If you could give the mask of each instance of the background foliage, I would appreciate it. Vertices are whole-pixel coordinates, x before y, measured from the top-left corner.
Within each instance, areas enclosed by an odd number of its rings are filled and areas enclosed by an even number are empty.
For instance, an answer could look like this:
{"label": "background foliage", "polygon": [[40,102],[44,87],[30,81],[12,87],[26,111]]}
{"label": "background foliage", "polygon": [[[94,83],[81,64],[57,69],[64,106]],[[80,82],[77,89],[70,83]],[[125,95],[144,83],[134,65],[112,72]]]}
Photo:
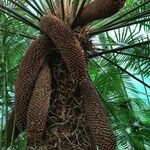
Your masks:
{"label": "background foliage", "polygon": [[[95,49],[94,53],[89,53],[90,62],[88,67],[89,73],[98,90],[103,97],[103,101],[110,115],[113,128],[117,138],[118,148],[119,150],[124,149],[146,150],[150,149],[150,72],[150,5],[150,0],[127,0],[124,8],[120,12],[113,16],[104,20],[96,21],[90,24],[91,28],[93,29],[89,36],[91,37],[90,40],[94,43]],[[0,80],[0,149],[7,149],[2,146],[2,142],[6,135],[2,132],[5,127],[5,123],[11,110],[15,98],[14,91],[14,86],[18,67],[25,53],[28,46],[39,33],[38,22],[42,13],[49,9],[53,12],[53,6],[60,1],[56,0],[48,0],[35,2],[35,0],[31,3],[27,0],[20,0],[16,2],[12,0],[1,0],[0,5]],[[25,144],[25,135],[23,134],[11,145],[10,149],[24,150]],[[65,1],[73,5],[74,11],[78,7],[79,3],[74,0]]]}

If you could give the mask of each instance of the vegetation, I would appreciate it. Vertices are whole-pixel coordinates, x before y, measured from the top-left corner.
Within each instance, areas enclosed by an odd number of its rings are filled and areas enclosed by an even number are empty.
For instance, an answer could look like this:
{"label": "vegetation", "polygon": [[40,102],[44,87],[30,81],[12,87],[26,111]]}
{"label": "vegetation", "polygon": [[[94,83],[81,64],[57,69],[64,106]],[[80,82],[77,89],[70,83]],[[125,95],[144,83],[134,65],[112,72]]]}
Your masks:
{"label": "vegetation", "polygon": [[[123,9],[118,13],[108,18],[95,21],[87,25],[89,42],[92,43],[92,50],[87,49],[87,57],[90,61],[88,68],[89,73],[98,90],[107,109],[109,113],[114,132],[117,138],[117,147],[119,150],[124,149],[146,150],[150,149],[150,83],[150,39],[149,35],[150,23],[150,0],[127,0]],[[62,19],[68,19],[65,10],[66,7],[70,6],[73,10],[74,17],[78,16],[78,12],[82,10],[83,6],[90,2],[90,0],[83,0],[83,2],[76,0],[44,0],[46,1],[39,0],[38,2],[33,0],[32,4],[29,0],[20,0],[17,2],[13,0],[1,0],[0,5],[0,54],[0,114],[1,118],[0,125],[1,132],[0,133],[0,149],[7,149],[4,141],[6,141],[6,132],[4,132],[9,113],[11,112],[13,104],[15,100],[14,87],[18,68],[29,44],[38,36],[41,30],[38,25],[40,19],[43,14],[47,12],[54,14],[61,14]],[[26,146],[26,133],[22,133],[14,142],[12,138],[10,149],[19,150],[24,150]],[[54,8],[59,7],[60,12]]]}

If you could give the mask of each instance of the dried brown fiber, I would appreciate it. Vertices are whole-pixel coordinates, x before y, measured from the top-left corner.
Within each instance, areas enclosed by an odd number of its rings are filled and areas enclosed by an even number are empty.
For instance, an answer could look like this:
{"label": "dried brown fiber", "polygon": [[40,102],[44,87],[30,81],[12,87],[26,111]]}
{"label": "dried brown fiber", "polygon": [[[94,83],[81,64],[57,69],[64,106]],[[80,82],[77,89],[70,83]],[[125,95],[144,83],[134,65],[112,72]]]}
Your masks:
{"label": "dried brown fiber", "polygon": [[81,17],[79,21],[82,25],[84,25],[95,20],[100,19],[104,19],[113,15],[119,11],[123,6],[125,2],[125,0],[93,0],[93,1],[86,5],[83,10],[81,16]]}
{"label": "dried brown fiber", "polygon": [[51,41],[45,36],[41,36],[33,42],[27,51],[27,52],[21,64],[17,78],[16,82],[16,86],[15,90],[16,94],[15,108],[16,118],[16,126],[17,126],[19,130],[25,129],[26,125],[26,121],[27,111],[32,94],[35,82],[38,75],[40,69],[44,61],[46,56],[50,49],[51,45]]}
{"label": "dried brown fiber", "polygon": [[87,118],[87,121],[91,131],[92,132],[95,143],[101,147],[99,148],[105,149],[103,148],[110,150],[110,148],[112,148],[111,150],[115,150],[115,140],[107,114],[104,108],[100,102],[100,98],[95,88],[91,83],[88,76],[86,68],[86,64],[85,59],[82,48],[79,41],[77,39],[66,24],[61,21],[55,17],[51,15],[47,16],[45,16],[42,20],[40,25],[42,30],[48,35],[50,36],[50,37],[56,45],[60,52],[69,70],[71,75],[75,81],[78,81],[84,102],[84,106]]}
{"label": "dried brown fiber", "polygon": [[35,84],[35,86],[31,100],[29,106],[27,114],[27,136],[28,146],[31,147],[33,146],[42,140],[42,133],[44,132],[45,126],[47,120],[49,107],[50,107],[50,103],[51,91],[52,91],[51,86],[51,75],[49,67],[47,63],[44,63],[44,64],[41,69]]}

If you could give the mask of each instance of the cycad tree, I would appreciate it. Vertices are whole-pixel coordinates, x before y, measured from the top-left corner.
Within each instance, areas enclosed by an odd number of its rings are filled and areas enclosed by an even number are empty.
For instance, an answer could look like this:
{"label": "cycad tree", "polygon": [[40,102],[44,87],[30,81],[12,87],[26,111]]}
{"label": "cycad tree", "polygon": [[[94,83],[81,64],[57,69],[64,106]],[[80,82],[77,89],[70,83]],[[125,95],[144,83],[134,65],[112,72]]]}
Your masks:
{"label": "cycad tree", "polygon": [[[1,108],[1,149],[7,149],[8,143],[11,149],[25,149],[26,137],[26,132],[21,132],[15,127],[15,118],[12,114],[8,117],[15,99],[14,92],[14,84],[19,65],[25,53],[25,50],[30,42],[38,37],[40,33],[46,31],[50,37],[38,39],[32,47],[36,49],[42,40],[45,42],[41,49],[45,49],[47,53],[41,53],[38,58],[44,58],[51,69],[50,71],[44,63],[39,71],[35,69],[28,73],[28,70],[22,74],[27,87],[24,86],[24,82],[19,82],[20,86],[17,91],[18,95],[25,91],[20,91],[23,89],[29,89],[28,84],[28,80],[34,78],[31,76],[38,72],[38,76],[34,82],[35,87],[30,87],[29,93],[32,95],[32,103],[25,103],[22,101],[21,105],[23,114],[20,119],[21,121],[26,115],[25,105],[29,105],[27,124],[28,128],[27,135],[28,150],[34,142],[33,139],[40,137],[42,132],[43,136],[39,143],[34,145],[34,149],[96,149],[95,144],[95,138],[90,129],[92,125],[95,127],[95,121],[90,126],[87,121],[87,113],[85,108],[86,101],[82,101],[81,95],[92,95],[92,91],[85,91],[77,87],[76,80],[72,80],[68,67],[76,57],[76,55],[69,60],[62,57],[62,53],[59,51],[69,40],[73,42],[74,38],[67,39],[66,33],[66,39],[56,40],[63,36],[56,29],[57,25],[53,29],[51,25],[50,34],[44,25],[38,23],[45,14],[51,14],[66,23],[72,29],[70,30],[79,41],[82,46],[88,66],[89,73],[98,91],[102,101],[109,114],[117,141],[118,149],[149,149],[150,134],[149,133],[149,111],[150,97],[149,72],[150,60],[149,38],[150,0],[145,0],[136,1],[134,0],[127,0],[124,7],[119,13],[115,14],[123,5],[124,1],[96,1],[84,0],[80,1],[76,0],[56,0],[34,1],[22,0],[18,1],[10,0],[3,0],[0,2],[1,18],[0,31],[1,29],[0,46],[1,59],[0,66],[1,88],[0,92]],[[82,69],[76,59],[76,64],[74,64],[72,73],[74,79],[78,79],[82,78]],[[33,124],[33,119],[42,120],[47,120],[46,124],[39,124],[46,129],[39,132],[32,130],[34,129],[29,127],[34,125],[35,129],[40,129],[38,124]],[[24,67],[28,65],[32,68],[32,64],[41,65],[36,56],[34,61],[27,59],[27,63]],[[19,124],[24,131],[27,122]],[[92,105],[94,114],[98,116],[96,107]],[[68,58],[75,52],[70,49]],[[46,104],[46,99],[50,99],[50,105]],[[81,76],[75,74],[77,69]],[[45,88],[43,96],[40,92]],[[52,18],[47,17],[47,23]],[[80,60],[80,51],[77,55]],[[7,120],[14,123],[10,125]],[[92,116],[91,111],[88,116]],[[43,108],[41,112],[40,106]],[[102,117],[100,113],[98,117]]]}

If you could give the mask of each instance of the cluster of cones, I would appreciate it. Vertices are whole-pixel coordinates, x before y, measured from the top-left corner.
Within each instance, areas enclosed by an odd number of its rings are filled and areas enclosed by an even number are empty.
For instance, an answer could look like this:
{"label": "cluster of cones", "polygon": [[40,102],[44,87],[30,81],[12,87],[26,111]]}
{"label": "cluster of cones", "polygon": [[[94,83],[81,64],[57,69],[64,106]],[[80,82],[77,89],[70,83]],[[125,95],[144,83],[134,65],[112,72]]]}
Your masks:
{"label": "cluster of cones", "polygon": [[[81,39],[77,38],[75,33],[74,33],[69,25],[54,15],[49,14],[43,17],[40,22],[40,27],[43,32],[43,34],[31,44],[21,64],[16,83],[16,99],[14,107],[9,119],[7,127],[8,136],[7,141],[9,146],[12,135],[12,130],[14,127],[14,136],[16,137],[22,131],[26,130],[27,134],[27,149],[44,150],[59,150],[83,150],[95,150],[97,145],[103,150],[114,150],[116,146],[115,138],[110,124],[108,116],[101,102],[100,97],[94,86],[89,78],[87,71],[85,53],[84,55],[85,50],[83,45],[84,41],[80,42]],[[88,23],[97,19],[102,19],[110,16],[117,12],[123,5],[124,1],[118,0],[113,2],[106,0],[104,4],[101,0],[95,0],[86,5],[75,25],[79,29],[86,25]]]}

